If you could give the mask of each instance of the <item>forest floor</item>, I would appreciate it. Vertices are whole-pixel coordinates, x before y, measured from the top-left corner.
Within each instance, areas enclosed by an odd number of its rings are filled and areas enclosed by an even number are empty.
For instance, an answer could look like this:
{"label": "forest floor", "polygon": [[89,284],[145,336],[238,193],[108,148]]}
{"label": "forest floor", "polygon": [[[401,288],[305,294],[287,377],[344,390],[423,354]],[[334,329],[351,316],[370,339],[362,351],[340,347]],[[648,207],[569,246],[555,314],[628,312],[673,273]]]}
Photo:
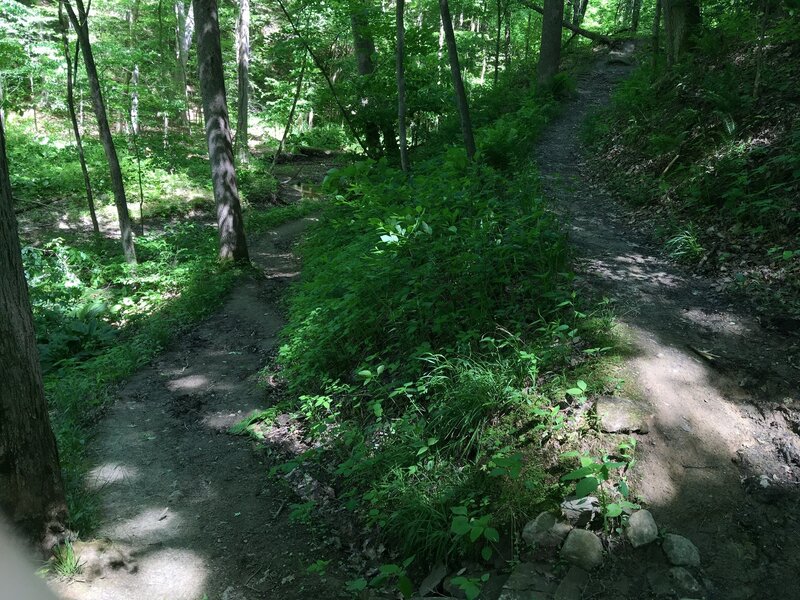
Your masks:
{"label": "forest floor", "polygon": [[[719,281],[697,275],[670,261],[612,196],[588,166],[587,154],[581,145],[580,129],[588,114],[607,103],[615,84],[625,77],[633,67],[613,57],[599,60],[579,80],[576,99],[567,105],[563,116],[552,123],[538,145],[537,156],[545,191],[568,224],[570,240],[577,252],[578,285],[596,296],[613,300],[623,335],[630,341],[631,355],[621,367],[621,376],[632,383],[650,419],[650,433],[639,436],[633,489],[652,512],[662,530],[687,536],[699,547],[708,597],[731,600],[750,598],[800,598],[800,589],[786,576],[800,571],[800,401],[799,338],[763,329],[745,303],[730,294]],[[584,598],[650,598],[658,566],[636,553],[623,551],[593,582]]]}
{"label": "forest floor", "polygon": [[52,580],[52,586],[61,598],[72,600],[108,599],[123,600],[240,600],[260,598],[333,598],[345,586],[333,569],[323,577],[306,571],[310,564],[337,551],[328,547],[320,548],[321,530],[292,519],[291,503],[297,499],[290,487],[268,482],[268,466],[263,450],[256,452],[245,438],[230,436],[229,428],[266,404],[259,373],[276,349],[277,336],[284,323],[279,301],[287,285],[298,275],[298,262],[291,249],[311,219],[301,219],[250,240],[250,254],[256,273],[239,282],[222,307],[211,317],[174,342],[170,348],[122,385],[94,436],[88,485],[100,494],[102,518],[95,533],[100,541],[75,544],[84,562],[83,573],[70,580]]}

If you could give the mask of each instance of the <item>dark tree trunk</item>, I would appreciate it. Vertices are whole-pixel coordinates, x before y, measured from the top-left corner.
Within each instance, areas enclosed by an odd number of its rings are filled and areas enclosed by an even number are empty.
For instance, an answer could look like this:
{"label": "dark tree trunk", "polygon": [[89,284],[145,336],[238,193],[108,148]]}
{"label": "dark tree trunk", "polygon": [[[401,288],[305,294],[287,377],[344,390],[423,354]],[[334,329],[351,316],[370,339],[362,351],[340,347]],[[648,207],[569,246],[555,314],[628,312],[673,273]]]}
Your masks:
{"label": "dark tree trunk", "polygon": [[449,7],[448,0],[439,0],[440,15],[448,52],[449,61],[455,96],[460,118],[463,138],[467,155],[471,161],[474,157],[476,150],[467,97],[462,79],[456,43]]}
{"label": "dark tree trunk", "polygon": [[631,15],[631,28],[634,33],[638,31],[641,9],[641,0],[633,0]]}
{"label": "dark tree trunk", "polygon": [[654,69],[657,63],[659,51],[659,41],[661,24],[662,8],[663,0],[656,0],[652,34],[652,62]]}
{"label": "dark tree trunk", "polygon": [[219,243],[219,255],[221,259],[242,262],[249,261],[234,163],[233,150],[225,90],[217,6],[216,0],[192,0],[196,27],[198,66],[206,135],[211,168],[212,182],[217,211]]}
{"label": "dark tree trunk", "polygon": [[93,193],[84,151],[75,107],[74,90],[74,85],[77,72],[79,45],[76,43],[74,62],[71,53],[67,35],[68,29],[68,22],[63,12],[63,4],[59,4],[59,19],[62,30],[62,43],[64,51],[67,69],[67,82],[66,99],[82,172],[88,205],[94,233],[100,233],[93,197]]}
{"label": "dark tree trunk", "polygon": [[68,0],[64,4],[71,23],[77,34],[91,92],[92,101],[97,120],[99,133],[109,166],[111,182],[114,194],[121,234],[121,241],[125,258],[129,263],[136,263],[136,258],[131,223],[129,215],[121,169],[112,137],[90,41],[88,25],[88,16],[82,0],[75,0],[77,15]]}
{"label": "dark tree trunk", "polygon": [[[369,29],[369,7],[363,2],[355,6],[351,15],[351,23],[357,71],[360,76],[366,77],[372,74],[375,68],[372,56],[376,53],[374,41]],[[380,129],[378,125],[370,115],[374,108],[369,97],[365,96],[361,100],[361,104],[366,107],[367,117],[364,121],[364,131],[365,141],[370,155],[377,156],[381,155],[380,134]]]}
{"label": "dark tree trunk", "polygon": [[0,511],[29,539],[45,550],[49,550],[64,538],[67,509],[56,444],[50,423],[44,394],[40,364],[34,334],[32,314],[22,262],[16,222],[12,202],[3,125],[0,120]]}
{"label": "dark tree trunk", "polygon": [[690,38],[697,30],[701,22],[699,0],[663,0],[663,4],[667,50],[667,60],[670,65],[677,61],[688,48]]}
{"label": "dark tree trunk", "polygon": [[537,81],[540,86],[548,86],[558,72],[561,48],[561,33],[563,18],[564,0],[545,0],[543,18],[539,61],[537,67]]}
{"label": "dark tree trunk", "polygon": [[406,123],[406,98],[404,65],[405,51],[405,37],[404,16],[405,0],[397,0],[396,5],[396,74],[398,98],[398,120],[399,148],[401,167],[404,172],[408,173],[410,169],[408,154]]}
{"label": "dark tree trunk", "polygon": [[248,141],[249,82],[250,42],[250,0],[239,0],[240,4],[239,16],[237,22],[237,32],[238,84],[237,88],[238,94],[238,111],[236,137],[236,157],[240,164],[249,162],[250,155]]}

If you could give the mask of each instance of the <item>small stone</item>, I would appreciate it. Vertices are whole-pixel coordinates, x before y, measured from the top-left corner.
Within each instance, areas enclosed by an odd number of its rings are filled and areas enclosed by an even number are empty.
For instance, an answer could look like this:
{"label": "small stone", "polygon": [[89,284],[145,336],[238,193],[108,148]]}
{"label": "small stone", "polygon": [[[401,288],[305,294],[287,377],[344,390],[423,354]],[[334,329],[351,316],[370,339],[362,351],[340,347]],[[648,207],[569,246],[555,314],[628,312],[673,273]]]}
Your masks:
{"label": "small stone", "polygon": [[595,497],[591,496],[587,496],[583,498],[565,500],[560,505],[562,514],[573,526],[580,528],[584,528],[592,521],[600,519],[600,514],[601,508],[599,500]]}
{"label": "small stone", "polygon": [[650,512],[646,510],[638,510],[631,515],[628,521],[626,533],[629,540],[634,547],[639,547],[650,543],[656,540],[658,536],[658,528]]}
{"label": "small stone", "polygon": [[593,533],[589,531],[580,529],[574,529],[569,533],[561,550],[561,557],[568,562],[585,570],[589,571],[601,565],[603,561],[603,547],[599,538]]}
{"label": "small stone", "polygon": [[498,600],[528,600],[532,598],[550,599],[557,588],[552,578],[552,574],[541,565],[533,563],[520,563],[513,571],[504,585]]}
{"label": "small stone", "polygon": [[600,396],[595,403],[595,407],[601,431],[608,433],[629,433],[633,432],[646,433],[650,430],[647,421],[648,415],[641,404],[629,399],[610,396]]}
{"label": "small stone", "polygon": [[688,570],[682,567],[674,567],[670,569],[670,575],[676,586],[676,590],[679,594],[696,594],[702,591],[701,586]]}
{"label": "small stone", "polygon": [[583,597],[583,593],[589,581],[589,574],[584,570],[579,567],[572,566],[564,578],[559,585],[556,591],[554,600],[581,600]]}
{"label": "small stone", "polygon": [[698,549],[691,541],[684,537],[673,534],[667,534],[664,539],[662,547],[671,564],[678,566],[684,566],[699,567],[700,563],[700,557]]}
{"label": "small stone", "polygon": [[556,520],[555,516],[548,512],[543,512],[525,526],[522,534],[523,540],[532,548],[536,558],[548,558],[555,554],[572,527]]}

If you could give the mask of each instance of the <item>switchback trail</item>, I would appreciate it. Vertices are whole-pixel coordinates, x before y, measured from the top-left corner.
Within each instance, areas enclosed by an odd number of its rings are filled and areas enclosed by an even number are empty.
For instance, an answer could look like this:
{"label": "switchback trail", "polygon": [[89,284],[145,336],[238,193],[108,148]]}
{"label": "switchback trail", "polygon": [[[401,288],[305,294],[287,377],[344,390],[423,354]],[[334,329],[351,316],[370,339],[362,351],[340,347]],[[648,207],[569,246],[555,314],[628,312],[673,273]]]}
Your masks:
{"label": "switchback trail", "polygon": [[306,571],[309,565],[336,552],[319,546],[311,530],[290,520],[290,504],[297,501],[290,489],[269,482],[264,456],[254,451],[247,439],[227,434],[229,427],[266,403],[265,393],[257,384],[258,374],[273,353],[283,320],[277,303],[288,282],[296,277],[299,266],[291,247],[308,223],[308,218],[287,224],[251,242],[250,255],[259,273],[239,283],[220,310],[185,335],[120,388],[117,400],[99,425],[95,436],[89,485],[97,491],[102,503],[102,518],[96,535],[111,542],[93,543],[84,551],[85,571],[74,580],[52,582],[60,597],[70,600],[229,600],[335,598],[344,585],[335,572],[326,574],[326,579]]}
{"label": "switchback trail", "polygon": [[[800,372],[788,359],[798,353],[798,340],[762,330],[757,321],[714,280],[692,274],[667,260],[647,236],[637,232],[632,220],[590,171],[580,140],[580,129],[588,114],[609,101],[613,87],[631,71],[627,57],[613,57],[600,60],[579,80],[576,99],[567,105],[564,115],[549,126],[538,147],[537,156],[545,190],[568,225],[569,237],[576,250],[578,281],[591,295],[613,299],[624,335],[629,338],[634,353],[625,362],[622,376],[635,382],[642,405],[650,416],[650,433],[638,436],[635,488],[663,530],[684,535],[694,541],[701,553],[706,598],[732,599],[800,599],[800,588],[794,580],[800,569],[800,437]],[[656,597],[648,580],[649,558],[625,553],[619,561],[594,578],[591,597],[620,600]],[[704,360],[702,350],[714,356]]]}

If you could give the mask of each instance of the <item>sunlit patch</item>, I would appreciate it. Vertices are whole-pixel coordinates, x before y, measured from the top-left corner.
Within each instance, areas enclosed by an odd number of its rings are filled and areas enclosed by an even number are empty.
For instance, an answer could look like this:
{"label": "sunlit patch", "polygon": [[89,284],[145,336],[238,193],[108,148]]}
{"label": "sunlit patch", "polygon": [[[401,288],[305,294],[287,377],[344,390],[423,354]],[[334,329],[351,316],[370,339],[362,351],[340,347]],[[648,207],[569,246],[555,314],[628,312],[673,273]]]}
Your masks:
{"label": "sunlit patch", "polygon": [[177,378],[166,383],[168,389],[173,392],[182,391],[196,391],[207,388],[210,384],[209,379],[204,375],[188,375],[188,376]]}
{"label": "sunlit patch", "polygon": [[117,463],[110,462],[98,466],[89,471],[86,478],[86,484],[90,489],[95,490],[101,489],[107,485],[118,482],[130,482],[136,480],[139,475],[138,469]]}
{"label": "sunlit patch", "polygon": [[184,521],[180,514],[164,503],[164,507],[154,507],[146,509],[131,518],[116,522],[103,529],[102,534],[116,540],[123,540],[132,544],[148,544],[157,543],[176,536]]}

